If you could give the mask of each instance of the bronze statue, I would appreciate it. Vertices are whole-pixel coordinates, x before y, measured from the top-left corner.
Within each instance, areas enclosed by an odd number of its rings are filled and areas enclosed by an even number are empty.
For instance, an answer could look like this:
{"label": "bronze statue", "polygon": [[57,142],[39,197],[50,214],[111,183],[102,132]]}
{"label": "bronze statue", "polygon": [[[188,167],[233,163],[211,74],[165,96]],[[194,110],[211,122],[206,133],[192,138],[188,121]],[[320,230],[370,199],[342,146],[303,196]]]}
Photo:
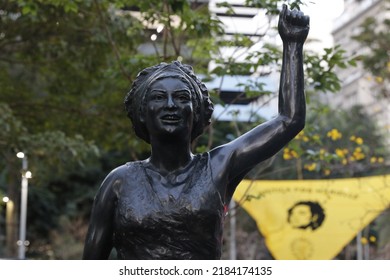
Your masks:
{"label": "bronze statue", "polygon": [[279,116],[258,126],[231,142],[213,149],[203,154],[194,155],[191,151],[191,143],[209,125],[213,107],[206,88],[194,74],[190,66],[175,62],[168,64],[164,63],[145,69],[139,73],[124,101],[127,111],[137,135],[151,145],[151,156],[145,160],[127,163],[113,170],[103,182],[95,199],[83,255],[83,259],[107,259],[114,247],[119,259],[220,259],[221,253],[223,223],[227,207],[237,186],[251,168],[274,155],[303,129],[305,122],[305,108],[303,58],[303,45],[309,30],[309,18],[295,9],[291,11],[284,6],[280,15],[278,29],[283,42],[283,62],[281,74],[279,96]]}

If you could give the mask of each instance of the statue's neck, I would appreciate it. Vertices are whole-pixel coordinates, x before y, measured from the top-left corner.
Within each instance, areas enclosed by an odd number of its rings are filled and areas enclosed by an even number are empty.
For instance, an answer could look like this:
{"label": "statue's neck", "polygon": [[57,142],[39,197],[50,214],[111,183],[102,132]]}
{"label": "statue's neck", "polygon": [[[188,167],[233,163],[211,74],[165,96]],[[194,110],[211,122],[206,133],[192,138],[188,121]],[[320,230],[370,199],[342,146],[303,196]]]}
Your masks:
{"label": "statue's neck", "polygon": [[193,155],[190,148],[190,144],[185,142],[184,143],[180,143],[176,142],[162,143],[152,143],[152,148],[151,155],[149,159],[150,163],[162,174],[166,174],[179,169],[185,168],[189,164],[193,157]]}

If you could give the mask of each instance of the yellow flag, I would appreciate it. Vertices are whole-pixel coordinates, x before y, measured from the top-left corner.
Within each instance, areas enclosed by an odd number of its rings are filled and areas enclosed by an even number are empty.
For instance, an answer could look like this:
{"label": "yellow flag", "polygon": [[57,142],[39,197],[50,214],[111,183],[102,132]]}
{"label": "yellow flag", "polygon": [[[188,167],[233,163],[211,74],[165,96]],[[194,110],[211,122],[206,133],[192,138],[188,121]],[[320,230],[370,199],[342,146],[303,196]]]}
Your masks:
{"label": "yellow flag", "polygon": [[234,195],[234,200],[240,204],[255,220],[260,231],[263,235],[268,248],[276,259],[311,259],[324,260],[334,258],[351,239],[379,215],[384,210],[390,206],[390,176],[376,176],[361,178],[325,180],[266,181],[252,181],[244,180],[237,189]]}

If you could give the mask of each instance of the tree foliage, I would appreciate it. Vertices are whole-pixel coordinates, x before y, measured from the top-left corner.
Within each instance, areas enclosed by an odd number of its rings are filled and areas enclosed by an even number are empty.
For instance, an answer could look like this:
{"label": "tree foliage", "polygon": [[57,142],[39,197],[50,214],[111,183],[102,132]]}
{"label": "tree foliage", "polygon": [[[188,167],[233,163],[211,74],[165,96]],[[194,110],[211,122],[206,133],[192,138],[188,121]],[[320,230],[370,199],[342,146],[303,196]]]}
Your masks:
{"label": "tree foliage", "polygon": [[[363,49],[368,50],[359,57],[362,62],[364,67],[373,75],[373,79],[377,84],[380,89],[378,95],[386,98],[390,97],[389,87],[390,79],[390,62],[389,58],[390,52],[390,35],[388,31],[390,27],[390,19],[386,18],[382,21],[380,21],[376,18],[372,17],[368,17],[360,27],[361,29],[358,35],[354,36],[353,39],[360,43]],[[388,13],[390,9],[390,0],[384,0],[384,6]]]}
{"label": "tree foliage", "polygon": [[321,111],[316,111],[309,113],[307,118],[308,126],[294,140],[289,143],[282,153],[283,160],[290,163],[295,161],[296,171],[296,179],[341,178],[359,177],[382,174],[386,173],[386,165],[385,160],[388,155],[387,149],[385,143],[385,135],[381,134],[374,120],[365,113],[363,107],[356,106],[345,111],[345,110],[325,108]]}

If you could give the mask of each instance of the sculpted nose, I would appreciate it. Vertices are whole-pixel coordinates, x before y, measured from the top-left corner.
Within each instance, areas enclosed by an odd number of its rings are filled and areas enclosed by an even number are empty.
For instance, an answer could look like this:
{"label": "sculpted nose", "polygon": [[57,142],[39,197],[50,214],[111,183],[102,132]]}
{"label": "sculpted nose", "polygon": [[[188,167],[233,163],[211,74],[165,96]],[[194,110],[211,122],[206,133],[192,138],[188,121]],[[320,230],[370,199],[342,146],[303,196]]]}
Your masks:
{"label": "sculpted nose", "polygon": [[176,106],[176,105],[172,97],[172,96],[169,95],[167,101],[167,107],[170,108],[175,108]]}

